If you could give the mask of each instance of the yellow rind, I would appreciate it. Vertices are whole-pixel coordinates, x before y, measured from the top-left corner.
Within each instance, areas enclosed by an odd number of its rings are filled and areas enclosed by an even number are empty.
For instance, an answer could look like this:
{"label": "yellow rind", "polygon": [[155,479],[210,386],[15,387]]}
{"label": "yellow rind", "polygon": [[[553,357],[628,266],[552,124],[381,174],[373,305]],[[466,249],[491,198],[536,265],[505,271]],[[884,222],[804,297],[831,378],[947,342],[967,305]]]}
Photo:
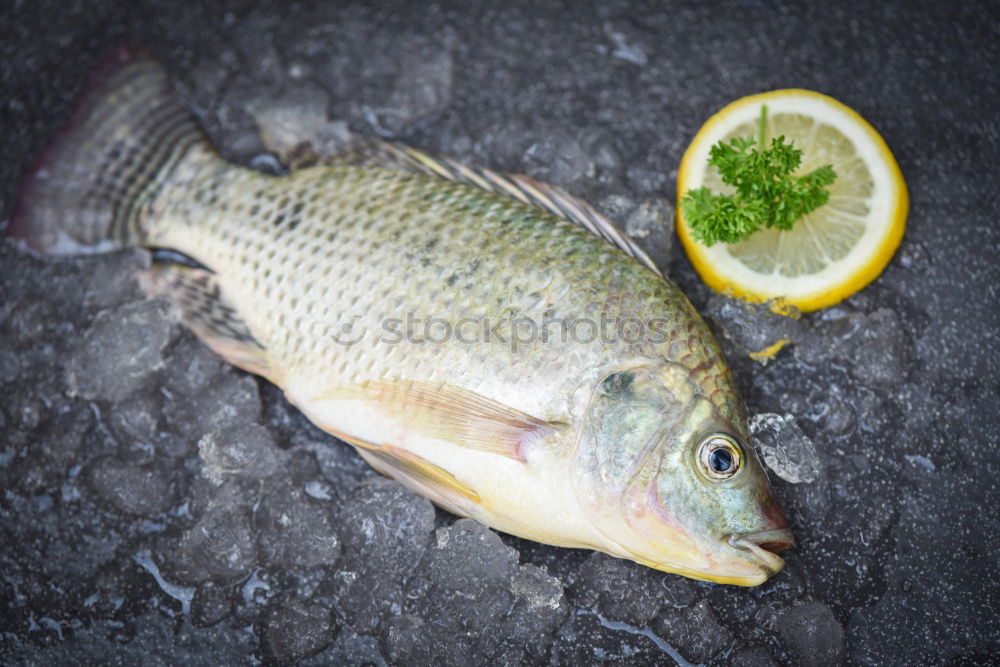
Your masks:
{"label": "yellow rind", "polygon": [[[812,311],[838,303],[868,285],[885,269],[901,242],[909,209],[908,190],[897,162],[882,137],[867,121],[851,108],[828,96],[804,89],[781,89],[774,91],[747,96],[730,103],[712,116],[700,129],[686,150],[678,170],[676,208],[676,226],[677,234],[693,266],[704,281],[714,290],[759,303],[778,297],[803,312]],[[725,278],[715,271],[705,251],[706,247],[694,239],[684,218],[681,205],[682,196],[691,188],[689,184],[698,170],[689,157],[710,132],[733,112],[747,105],[757,105],[788,96],[803,96],[817,99],[844,112],[867,134],[891,173],[895,201],[893,218],[889,224],[877,251],[846,280],[804,296],[794,297],[766,292],[751,285],[739,284]]]}

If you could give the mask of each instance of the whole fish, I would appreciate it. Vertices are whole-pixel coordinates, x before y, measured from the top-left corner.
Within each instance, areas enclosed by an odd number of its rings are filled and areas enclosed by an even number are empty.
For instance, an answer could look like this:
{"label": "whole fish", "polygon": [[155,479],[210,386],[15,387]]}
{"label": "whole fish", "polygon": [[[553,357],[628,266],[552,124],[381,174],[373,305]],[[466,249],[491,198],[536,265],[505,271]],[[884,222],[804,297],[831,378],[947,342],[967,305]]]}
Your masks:
{"label": "whole fish", "polygon": [[189,329],[225,359],[276,384],[319,427],[353,445],[372,466],[456,514],[470,516],[503,531],[548,544],[594,549],[693,578],[740,585],[759,585],[783,567],[777,552],[793,541],[748,435],[745,409],[715,340],[685,296],[606,218],[560,189],[524,178],[475,169],[395,144],[357,139],[322,160],[303,160],[285,176],[262,173],[228,163],[210,146],[194,119],[176,98],[164,69],[141,53],[122,47],[92,77],[66,130],[26,178],[7,233],[23,247],[42,254],[97,253],[133,245],[158,251],[140,281],[147,291],[171,299]]}

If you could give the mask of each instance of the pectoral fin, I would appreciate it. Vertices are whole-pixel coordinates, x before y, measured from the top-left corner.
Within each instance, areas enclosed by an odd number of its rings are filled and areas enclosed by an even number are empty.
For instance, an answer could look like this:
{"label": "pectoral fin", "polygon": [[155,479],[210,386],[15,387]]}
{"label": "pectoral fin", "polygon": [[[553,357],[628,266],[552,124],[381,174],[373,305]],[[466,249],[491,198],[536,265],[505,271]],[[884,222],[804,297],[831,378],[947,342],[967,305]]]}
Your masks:
{"label": "pectoral fin", "polygon": [[371,382],[336,389],[320,397],[319,400],[341,399],[369,401],[389,417],[397,421],[409,431],[480,451],[491,453],[523,461],[525,447],[552,432],[559,425],[546,422],[525,413],[462,388],[445,384],[436,385],[413,381]]}

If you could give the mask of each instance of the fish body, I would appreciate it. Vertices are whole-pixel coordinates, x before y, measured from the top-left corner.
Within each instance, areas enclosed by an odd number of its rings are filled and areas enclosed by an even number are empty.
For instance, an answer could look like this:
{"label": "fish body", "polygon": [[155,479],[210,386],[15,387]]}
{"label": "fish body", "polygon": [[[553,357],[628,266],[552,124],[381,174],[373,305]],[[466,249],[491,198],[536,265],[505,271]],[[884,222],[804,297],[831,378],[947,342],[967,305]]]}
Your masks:
{"label": "fish body", "polygon": [[[190,261],[154,264],[140,279],[147,291],[171,299],[192,331],[224,358],[275,383],[318,426],[352,444],[369,463],[445,508],[522,537],[561,546],[597,549],[690,577],[747,585],[759,584],[781,568],[781,559],[772,552],[791,543],[790,534],[749,440],[743,404],[713,336],[681,291],[656,271],[577,223],[573,199],[562,216],[478,183],[482,178],[460,166],[464,182],[378,160],[332,161],[274,176],[230,164],[218,156],[174,97],[165,76],[155,62],[120,50],[92,81],[68,130],[25,184],[9,234],[31,250],[53,254],[100,251],[128,245],[172,250]],[[508,182],[551,202],[561,191],[522,180]]]}

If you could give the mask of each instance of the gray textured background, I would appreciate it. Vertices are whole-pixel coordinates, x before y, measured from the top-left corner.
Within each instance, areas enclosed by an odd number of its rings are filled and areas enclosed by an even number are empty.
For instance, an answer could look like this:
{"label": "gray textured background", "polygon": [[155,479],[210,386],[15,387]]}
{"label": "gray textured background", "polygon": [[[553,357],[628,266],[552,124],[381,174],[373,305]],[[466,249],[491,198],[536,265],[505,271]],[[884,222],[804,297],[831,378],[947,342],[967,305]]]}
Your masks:
{"label": "gray textured background", "polygon": [[[20,177],[65,119],[88,71],[125,37],[146,46],[172,70],[221,151],[238,162],[268,165],[252,121],[254,112],[276,104],[476,162],[557,182],[612,212],[668,269],[719,333],[752,411],[793,415],[778,443],[798,442],[814,482],[776,482],[799,541],[781,575],[753,591],[696,583],[595,554],[549,548],[493,533],[450,517],[374,475],[346,448],[311,427],[267,384],[220,365],[130,284],[134,255],[42,263],[0,246],[0,662],[227,663],[246,660],[375,663],[661,662],[982,663],[1000,651],[995,622],[999,605],[998,379],[998,12],[996,3],[876,3],[856,9],[840,3],[466,3],[341,3],[202,7],[100,0],[93,2],[6,2],[0,10],[0,121],[6,158],[0,164],[0,220],[9,215]],[[898,159],[910,188],[911,212],[902,249],[876,283],[842,305],[789,323],[747,313],[706,291],[669,232],[676,165],[698,126],[717,108],[742,95],[780,87],[815,88],[851,105],[880,131]],[[746,351],[776,332],[795,341],[766,368],[747,360]]]}

